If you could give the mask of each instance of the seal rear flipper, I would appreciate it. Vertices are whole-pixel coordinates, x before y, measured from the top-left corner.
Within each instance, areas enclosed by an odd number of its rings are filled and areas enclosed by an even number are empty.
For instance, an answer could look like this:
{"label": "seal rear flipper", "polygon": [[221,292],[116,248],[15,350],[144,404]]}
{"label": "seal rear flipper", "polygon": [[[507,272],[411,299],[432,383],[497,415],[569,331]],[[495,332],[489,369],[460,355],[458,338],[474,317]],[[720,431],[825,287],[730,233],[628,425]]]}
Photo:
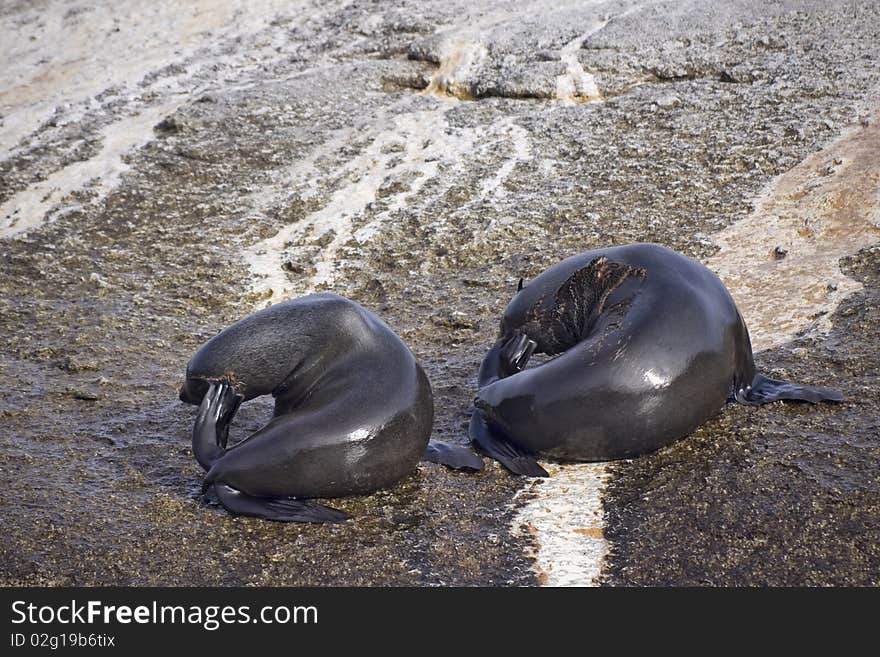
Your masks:
{"label": "seal rear flipper", "polygon": [[442,441],[430,439],[424,455],[423,460],[434,463],[440,464],[453,469],[464,469],[476,471],[482,470],[484,466],[483,459],[466,447],[450,444]]}
{"label": "seal rear flipper", "polygon": [[481,410],[475,410],[472,415],[469,430],[469,434],[473,443],[480,451],[499,462],[512,473],[532,477],[549,477],[548,473],[537,462],[532,455],[526,452],[512,443],[488,425]]}
{"label": "seal rear flipper", "polygon": [[213,488],[221,504],[229,511],[236,514],[259,517],[264,519],[287,522],[330,523],[338,523],[352,518],[349,514],[308,499],[298,499],[287,497],[257,497],[248,495],[226,484],[216,483]]}
{"label": "seal rear flipper", "polygon": [[839,402],[844,400],[844,396],[837,390],[822,386],[808,386],[767,378],[760,374],[756,374],[749,388],[736,390],[734,397],[740,403],[750,405],[759,405],[781,400],[801,401],[815,403],[823,401],[830,401]]}

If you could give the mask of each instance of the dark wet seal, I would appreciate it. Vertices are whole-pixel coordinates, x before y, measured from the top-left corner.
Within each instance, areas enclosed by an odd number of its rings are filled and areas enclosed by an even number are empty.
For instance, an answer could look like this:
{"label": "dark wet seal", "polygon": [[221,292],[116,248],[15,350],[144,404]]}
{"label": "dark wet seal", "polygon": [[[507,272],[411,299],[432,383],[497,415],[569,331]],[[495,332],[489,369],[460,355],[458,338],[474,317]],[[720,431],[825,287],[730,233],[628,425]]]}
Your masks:
{"label": "dark wet seal", "polygon": [[[735,303],[718,277],[700,263],[656,244],[635,244],[581,253],[554,265],[519,290],[504,311],[498,339],[483,361],[478,378],[479,389],[469,431],[475,446],[518,475],[547,476],[533,456],[539,452],[562,460],[599,461],[632,457],[656,449],[691,433],[731,400],[753,406],[783,399],[814,402],[843,400],[841,393],[827,387],[799,385],[767,378],[756,372],[748,332]],[[546,354],[554,358],[538,366],[525,369],[531,354]]]}
{"label": "dark wet seal", "polygon": [[[429,441],[434,411],[430,381],[404,342],[373,314],[350,300],[331,294],[319,294],[279,303],[236,322],[203,345],[190,360],[179,398],[185,402],[200,405],[193,432],[193,452],[207,472],[202,490],[212,489],[221,503],[230,512],[281,521],[340,522],[350,516],[313,500],[368,493],[393,485],[412,471],[424,454]],[[236,444],[228,444],[229,428],[240,403],[268,393],[276,399],[273,417],[263,428]]]}

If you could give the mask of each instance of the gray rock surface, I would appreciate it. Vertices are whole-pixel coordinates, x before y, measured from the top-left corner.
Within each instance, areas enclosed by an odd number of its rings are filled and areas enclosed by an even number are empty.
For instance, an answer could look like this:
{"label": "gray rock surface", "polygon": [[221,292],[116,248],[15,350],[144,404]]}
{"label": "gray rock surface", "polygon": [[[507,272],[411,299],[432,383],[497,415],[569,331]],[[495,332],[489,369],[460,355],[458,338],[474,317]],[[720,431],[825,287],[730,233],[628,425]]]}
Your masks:
{"label": "gray rock surface", "polygon": [[[419,356],[435,387],[435,438],[463,442],[478,364],[518,279],[578,251],[634,241],[656,241],[700,259],[716,252],[712,235],[747,215],[763,187],[878,107],[880,8],[875,2],[543,2],[315,2],[195,3],[182,9],[160,1],[139,20],[109,16],[100,6],[49,1],[5,4],[0,11],[0,38],[15,45],[0,56],[8,90],[0,98],[0,270],[0,377],[0,490],[3,494],[0,582],[7,584],[374,584],[532,584],[538,581],[525,550],[534,539],[509,527],[523,483],[493,465],[478,475],[455,473],[428,463],[391,491],[333,502],[357,519],[332,527],[286,525],[230,516],[199,501],[201,473],[188,448],[194,411],[175,396],[188,357],[206,338],[278,295],[326,289],[351,297],[382,316]],[[688,439],[636,461],[615,464],[605,498],[606,582],[616,584],[880,584],[880,517],[877,304],[880,277],[875,248],[842,264],[865,287],[836,310],[830,335],[806,334],[757,358],[769,372],[840,387],[850,400],[839,406],[730,407]],[[267,401],[244,406],[232,432],[247,436],[272,412]],[[292,236],[264,252],[278,232]]]}

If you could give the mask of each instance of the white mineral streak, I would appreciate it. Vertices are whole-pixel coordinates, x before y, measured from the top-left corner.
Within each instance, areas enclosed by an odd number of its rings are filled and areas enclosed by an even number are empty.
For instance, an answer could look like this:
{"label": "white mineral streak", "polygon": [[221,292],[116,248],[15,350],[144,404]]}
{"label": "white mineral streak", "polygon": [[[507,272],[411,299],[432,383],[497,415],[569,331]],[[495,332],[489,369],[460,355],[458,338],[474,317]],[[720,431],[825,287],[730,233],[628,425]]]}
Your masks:
{"label": "white mineral streak", "polygon": [[492,177],[483,182],[477,197],[480,200],[491,197],[503,197],[506,193],[502,185],[509,177],[519,163],[526,162],[531,159],[532,152],[530,144],[528,131],[515,123],[513,119],[505,119],[497,128],[500,137],[504,139],[510,146],[510,154]]}
{"label": "white mineral streak", "polygon": [[[382,232],[383,226],[421,192],[426,183],[437,180],[444,173],[434,194],[442,194],[455,179],[454,174],[479,144],[502,141],[510,143],[511,155],[502,162],[495,174],[483,184],[476,198],[480,199],[503,195],[502,185],[518,162],[526,159],[530,153],[527,132],[509,119],[488,127],[474,128],[451,127],[445,116],[468,92],[462,81],[487,52],[475,33],[463,32],[444,40],[438,68],[424,92],[437,100],[432,109],[395,114],[396,108],[379,115],[372,126],[365,129],[374,134],[369,145],[334,173],[344,180],[321,209],[247,249],[245,255],[254,275],[253,288],[264,304],[272,304],[295,295],[309,293],[334,282],[337,267],[345,262],[340,250],[347,244],[363,244]],[[293,167],[277,186],[285,190],[302,184],[306,170],[312,168],[317,155],[305,158],[306,164]],[[308,260],[315,252],[314,273],[306,278],[289,277],[282,267],[285,261]],[[363,219],[377,199],[380,188],[395,181],[403,181],[402,190],[383,195],[384,210],[370,213],[368,222],[355,230],[356,221]],[[259,212],[280,199],[270,195],[257,204]],[[325,154],[333,148],[326,144],[318,148]]]}
{"label": "white mineral streak", "polygon": [[[560,51],[560,59],[566,66],[566,72],[557,77],[555,98],[569,104],[576,102],[588,102],[602,100],[602,95],[593,75],[585,70],[579,59],[578,54],[586,40],[603,29],[612,21],[628,15],[642,9],[647,3],[637,3],[609,18],[598,18],[594,19],[588,30],[566,44]],[[596,1],[597,5],[603,4]]]}
{"label": "white mineral streak", "polygon": [[471,72],[488,54],[477,33],[457,33],[453,36],[448,36],[441,47],[442,51],[437,71],[433,75],[425,92],[430,94],[441,95],[451,95],[460,98],[468,98],[471,94],[470,86],[468,82]]}
{"label": "white mineral streak", "polygon": [[[294,294],[308,293],[332,284],[346,244],[364,244],[381,232],[383,225],[430,181],[439,182],[434,194],[445,192],[465,157],[477,147],[490,144],[510,152],[493,175],[483,183],[471,203],[504,197],[503,185],[518,164],[531,158],[528,132],[509,118],[481,128],[451,128],[445,116],[461,99],[471,98],[473,75],[487,57],[486,34],[540,6],[553,11],[568,10],[583,3],[560,3],[549,9],[539,1],[509,7],[505,6],[464,18],[461,23],[438,30],[439,48],[438,66],[423,93],[438,99],[435,109],[401,114],[394,119],[382,113],[372,125],[362,128],[374,134],[371,145],[337,171],[347,182],[338,187],[324,207],[300,221],[282,228],[277,234],[246,249],[245,257],[255,275],[253,287],[262,304],[273,304]],[[596,20],[587,32],[564,47],[561,55],[567,66],[566,79],[573,90],[565,99],[595,99],[600,96],[591,77],[579,64],[576,52],[583,40],[607,24],[608,20]],[[328,154],[332,149],[326,143],[305,159],[307,163],[293,166],[273,186],[277,191],[264,192],[254,200],[253,212],[262,213],[291,195],[289,190],[301,188],[309,167],[318,159],[317,152]],[[355,228],[372,207],[382,186],[394,180],[407,180],[403,191],[382,197],[388,208],[378,213],[371,212],[367,224]],[[307,277],[289,276],[281,267],[287,262],[297,265],[312,262],[316,271]],[[317,182],[313,177],[310,190],[316,189]],[[405,145],[402,153],[395,145]],[[337,147],[346,141],[342,136]]]}
{"label": "white mineral streak", "polygon": [[582,34],[565,45],[560,51],[560,59],[566,66],[566,72],[556,78],[556,99],[569,102],[582,101],[593,101],[601,99],[601,95],[593,75],[585,71],[578,58],[578,54],[584,41],[590,36],[603,28],[608,24],[608,20],[597,20],[586,33]]}
{"label": "white mineral streak", "polygon": [[[880,241],[880,227],[876,222],[880,200],[880,114],[876,114],[868,125],[850,128],[837,139],[773,181],[756,200],[754,211],[745,219],[730,226],[715,237],[720,251],[705,264],[718,273],[730,291],[745,319],[756,351],[780,346],[805,329],[825,333],[830,327],[830,318],[842,300],[861,288],[861,284],[840,272],[839,259]],[[777,247],[787,252],[783,258],[773,257]]]}
{"label": "white mineral streak", "polygon": [[[348,161],[339,172],[347,182],[338,187],[324,207],[299,222],[287,226],[270,238],[261,241],[246,251],[246,257],[255,275],[254,290],[264,298],[261,303],[275,303],[290,296],[308,293],[333,282],[337,265],[341,263],[340,248],[351,240],[362,244],[381,231],[382,225],[395,212],[403,208],[409,199],[418,194],[426,182],[436,177],[442,164],[456,165],[472,148],[477,134],[473,129],[450,130],[444,116],[455,100],[440,100],[436,109],[406,113],[393,118],[380,117],[377,124],[390,123],[385,129],[378,129],[366,150]],[[373,216],[372,221],[355,232],[354,223],[377,198],[380,188],[388,181],[409,180],[407,188],[384,197],[388,209]],[[288,259],[307,257],[312,250],[318,250],[314,274],[304,280],[291,280],[280,266]]]}
{"label": "white mineral streak", "polygon": [[559,465],[544,463],[550,478],[532,480],[517,496],[525,500],[513,520],[513,531],[524,533],[530,538],[531,546],[530,554],[535,560],[533,568],[540,584],[547,586],[593,586],[601,573],[602,564],[608,548],[604,535],[604,511],[602,497],[609,472],[604,463],[570,464]]}
{"label": "white mineral streak", "polygon": [[3,83],[0,87],[0,158],[4,158],[58,108],[73,112],[82,111],[78,106],[105,91],[122,87],[132,87],[132,93],[137,91],[136,86],[147,74],[181,62],[201,48],[220,39],[230,40],[256,32],[268,23],[278,10],[290,6],[281,0],[192,0],[184,4],[173,0],[154,0],[135,9],[129,6],[121,12],[114,2],[77,2],[37,5],[18,20],[0,22],[0,43],[4,44],[0,69]]}
{"label": "white mineral streak", "polygon": [[[13,237],[39,227],[51,217],[77,209],[69,194],[80,191],[94,192],[92,202],[102,199],[118,184],[127,167],[122,160],[154,138],[153,126],[183,103],[195,69],[220,62],[246,68],[251,62],[234,62],[214,52],[200,60],[197,54],[211,46],[246,37],[250,38],[265,29],[279,9],[290,9],[292,4],[279,0],[192,0],[184,5],[173,0],[159,0],[120,12],[114,2],[76,2],[42,4],[21,12],[15,21],[0,21],[0,126],[0,161],[53,138],[53,129],[36,132],[51,117],[57,126],[78,123],[89,115],[112,111],[113,121],[101,130],[102,147],[95,156],[66,166],[16,194],[0,207],[0,238]],[[274,42],[254,47],[262,53],[273,53]],[[103,97],[116,99],[112,109],[102,108]],[[181,68],[178,73],[168,72],[172,64]],[[153,81],[148,76],[165,71]]]}
{"label": "white mineral streak", "polygon": [[128,169],[123,156],[140,148],[152,138],[154,126],[178,106],[176,101],[146,108],[138,113],[108,125],[101,131],[102,149],[91,159],[74,162],[50,175],[44,180],[35,183],[15,194],[5,203],[0,206],[0,238],[9,238],[40,226],[49,219],[53,209],[63,212],[69,212],[80,208],[77,203],[66,200],[72,192],[87,190],[92,193],[88,202],[98,203],[119,184],[121,177]]}

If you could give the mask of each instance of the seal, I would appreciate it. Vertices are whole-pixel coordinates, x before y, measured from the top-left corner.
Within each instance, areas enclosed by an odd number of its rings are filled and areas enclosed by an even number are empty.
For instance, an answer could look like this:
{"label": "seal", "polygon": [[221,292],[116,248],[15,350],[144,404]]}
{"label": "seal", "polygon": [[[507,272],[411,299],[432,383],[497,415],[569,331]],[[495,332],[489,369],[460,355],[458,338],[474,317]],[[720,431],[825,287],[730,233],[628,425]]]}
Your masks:
{"label": "seal", "polygon": [[[503,313],[498,339],[482,361],[469,433],[476,447],[515,473],[531,476],[548,475],[532,456],[539,452],[561,460],[594,461],[628,458],[656,449],[691,433],[730,401],[754,405],[780,400],[841,401],[843,397],[837,390],[770,379],[756,372],[748,331],[735,303],[719,278],[702,264],[659,245],[642,243],[584,252],[551,266],[527,285],[520,280],[519,289]],[[553,357],[540,365],[525,368],[532,354],[545,354]]]}
{"label": "seal", "polygon": [[[431,433],[434,409],[431,387],[426,374],[404,342],[376,316],[351,300],[332,294],[315,294],[279,303],[239,320],[206,342],[189,361],[180,394],[181,401],[200,405],[192,435],[194,457],[207,470],[202,491],[213,489],[221,504],[230,512],[280,521],[339,522],[350,516],[310,499],[363,494],[393,485],[412,471],[424,453]],[[274,415],[264,427],[234,445],[228,443],[229,427],[241,403],[268,393],[275,398]]]}

